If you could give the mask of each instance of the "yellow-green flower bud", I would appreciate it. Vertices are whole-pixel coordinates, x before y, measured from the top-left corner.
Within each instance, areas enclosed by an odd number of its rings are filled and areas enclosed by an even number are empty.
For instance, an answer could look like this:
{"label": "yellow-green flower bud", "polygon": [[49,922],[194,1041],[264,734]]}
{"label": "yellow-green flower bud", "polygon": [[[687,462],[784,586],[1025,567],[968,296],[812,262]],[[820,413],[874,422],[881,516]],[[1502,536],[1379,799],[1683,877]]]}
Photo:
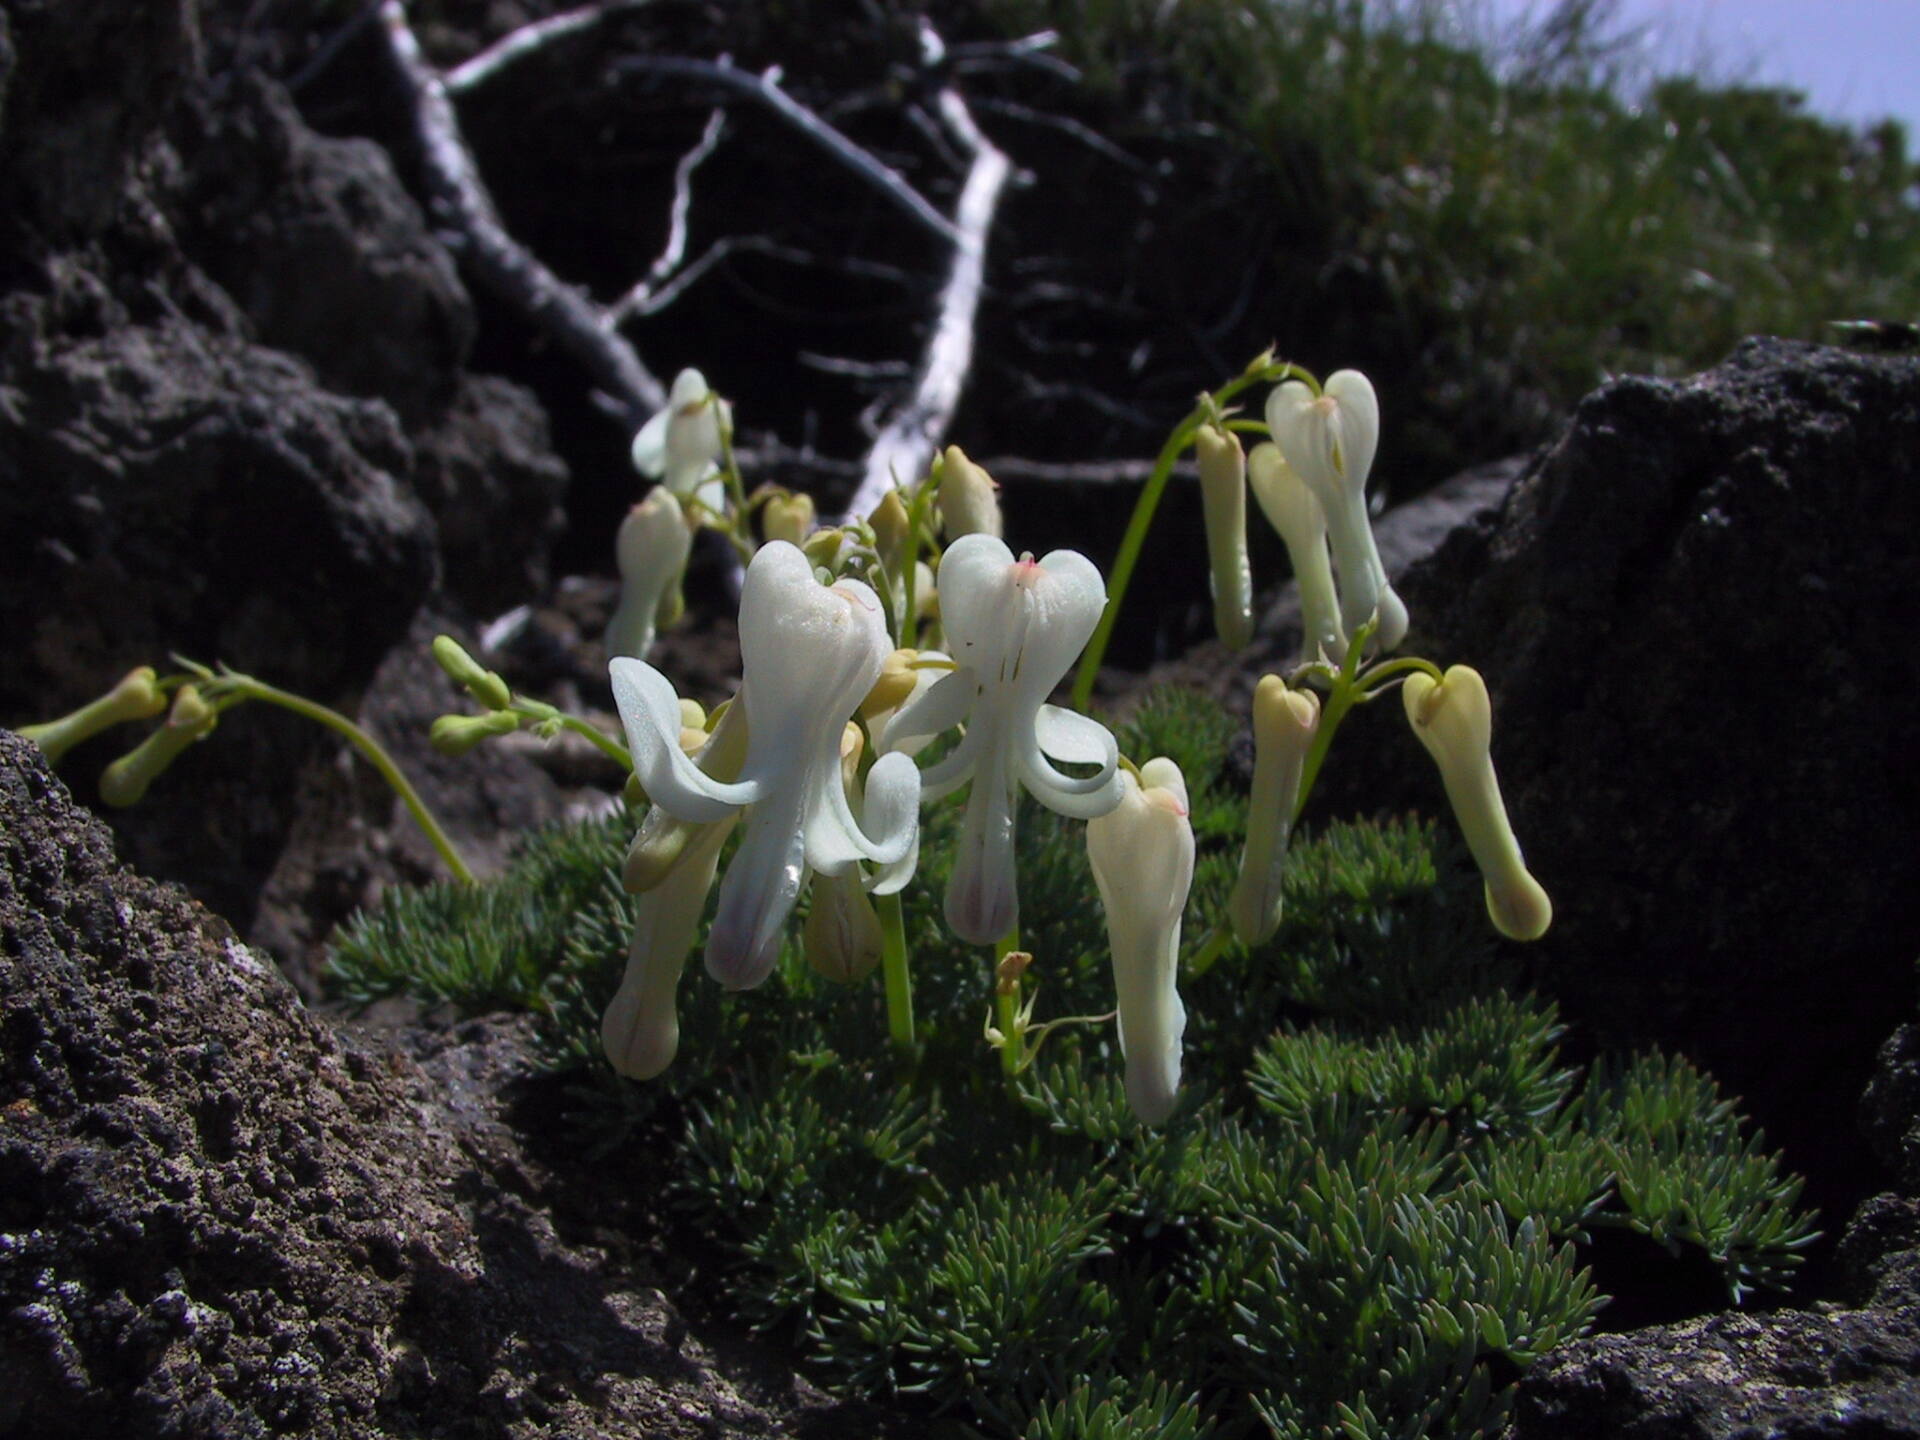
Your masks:
{"label": "yellow-green flower bud", "polygon": [[510,689],[500,675],[484,668],[452,637],[442,634],[435,638],[432,648],[433,657],[446,674],[465,689],[475,701],[491,710],[503,710],[510,706],[512,698]]}
{"label": "yellow-green flower bud", "polygon": [[948,446],[939,468],[936,497],[941,519],[941,532],[948,544],[966,534],[982,533],[997,537],[1002,536],[1003,522],[997,494],[999,488],[986,471],[970,460],[958,446]]}
{"label": "yellow-green flower bud", "polygon": [[813,529],[816,521],[816,509],[813,499],[805,493],[786,493],[773,495],[764,504],[761,514],[762,533],[766,541],[782,540],[797,546],[803,545]]}
{"label": "yellow-green flower bud", "polygon": [[809,536],[801,548],[809,563],[818,571],[823,571],[830,575],[838,575],[847,538],[844,529],[833,527],[816,531]]}
{"label": "yellow-green flower bud", "polygon": [[885,660],[881,673],[858,711],[862,717],[871,721],[877,715],[890,714],[914,692],[919,677],[914,665],[920,655],[917,650],[901,648],[891,652]]}
{"label": "yellow-green flower bud", "polygon": [[189,746],[213,730],[218,712],[201,698],[195,686],[186,683],[176,693],[166,722],[139,746],[107,767],[100,780],[100,795],[105,802],[118,808],[133,805],[143,798],[151,783]]}
{"label": "yellow-green flower bud", "polygon": [[1337,666],[1343,660],[1347,647],[1328,549],[1326,521],[1318,501],[1273,442],[1256,445],[1248,458],[1248,478],[1257,502],[1287,549],[1299,591],[1303,632],[1303,659],[1309,662],[1322,658]]}
{"label": "yellow-green flower bud", "polygon": [[71,747],[115,725],[158,715],[168,707],[165,693],[158,687],[156,671],[144,665],[128,673],[110,691],[65,716],[50,722],[22,727],[18,732],[38,747],[50,765],[57,765]]}
{"label": "yellow-green flower bud", "polygon": [[909,513],[901,492],[897,487],[888,490],[867,517],[875,537],[875,548],[888,575],[897,580],[903,575],[905,558],[910,554],[911,528]]}
{"label": "yellow-green flower bud", "polygon": [[1210,582],[1216,631],[1229,649],[1242,649],[1252,636],[1252,580],[1247,547],[1245,514],[1246,458],[1237,435],[1209,423],[1197,432],[1195,442],[1210,563]]}
{"label": "yellow-green flower bud", "polygon": [[1320,722],[1320,702],[1311,690],[1289,689],[1280,677],[1269,673],[1257,684],[1253,705],[1255,760],[1246,837],[1240,870],[1227,907],[1235,936],[1248,947],[1262,943],[1276,933],[1282,917],[1284,865],[1298,801],[1303,767]]}
{"label": "yellow-green flower bud", "polygon": [[1491,717],[1488,693],[1481,675],[1470,667],[1455,664],[1438,683],[1421,671],[1407,677],[1402,695],[1413,730],[1438,763],[1445,789],[1472,855],[1484,878],[1487,907],[1497,929],[1512,940],[1533,940],[1543,935],[1551,923],[1552,909],[1548,895],[1527,870],[1504,805],[1490,755]]}
{"label": "yellow-green flower bud", "polygon": [[449,714],[437,717],[429,732],[430,745],[439,753],[451,757],[463,756],[489,738],[510,733],[518,729],[520,717],[511,711],[498,710],[475,716]]}

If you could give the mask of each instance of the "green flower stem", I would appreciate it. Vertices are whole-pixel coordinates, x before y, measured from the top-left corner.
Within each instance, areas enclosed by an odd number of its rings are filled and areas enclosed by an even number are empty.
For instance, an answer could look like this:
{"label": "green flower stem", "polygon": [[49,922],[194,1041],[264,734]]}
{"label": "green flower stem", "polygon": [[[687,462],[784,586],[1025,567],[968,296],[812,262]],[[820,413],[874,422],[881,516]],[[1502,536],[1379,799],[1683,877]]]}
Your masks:
{"label": "green flower stem", "polygon": [[917,1052],[908,946],[901,895],[897,892],[874,899],[882,934],[882,968],[887,1004],[890,1036],[896,1051],[903,1060],[911,1061]]}
{"label": "green flower stem", "polygon": [[[554,716],[545,718],[556,718],[562,727],[582,736],[590,741],[603,753],[627,771],[632,770],[632,759],[626,747],[608,736],[596,726],[582,718],[557,711]],[[521,707],[517,700],[513,708],[518,712]]]}
{"label": "green flower stem", "polygon": [[1199,950],[1187,964],[1189,975],[1197,979],[1209,971],[1232,942],[1232,931],[1229,925],[1222,924],[1216,926],[1206,937]]}
{"label": "green flower stem", "polygon": [[1249,386],[1264,383],[1277,383],[1290,377],[1311,378],[1290,363],[1275,364],[1261,361],[1208,396],[1203,396],[1199,404],[1176,426],[1160,452],[1154,468],[1138,500],[1112,568],[1107,603],[1099,623],[1082,656],[1072,691],[1072,708],[1084,712],[1089,705],[1094,680],[1103,661],[1123,601],[1159,503],[1180,455],[1190,446],[1198,429],[1219,414],[1221,405]]}
{"label": "green flower stem", "polygon": [[272,703],[314,721],[346,738],[394,790],[455,877],[464,884],[476,883],[476,878],[459,851],[413,787],[381,745],[355,722],[335,710],[242,674],[226,672],[219,676],[218,687],[228,695]]}

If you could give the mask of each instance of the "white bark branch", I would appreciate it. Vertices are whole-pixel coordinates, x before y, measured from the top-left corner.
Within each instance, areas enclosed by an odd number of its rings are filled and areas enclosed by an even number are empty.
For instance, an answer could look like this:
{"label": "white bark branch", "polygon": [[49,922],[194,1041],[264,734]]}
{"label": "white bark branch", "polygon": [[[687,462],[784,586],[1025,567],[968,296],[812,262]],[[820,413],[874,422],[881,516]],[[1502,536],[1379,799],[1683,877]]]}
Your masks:
{"label": "white bark branch", "polygon": [[896,484],[914,482],[927,472],[936,449],[951,423],[972,363],[977,312],[984,283],[986,241],[1012,167],[1008,158],[979,130],[959,93],[948,87],[937,97],[940,117],[973,160],[955,208],[953,257],[914,393],[880,432],[867,456],[862,480],[847,504],[848,516],[866,516]]}
{"label": "white bark branch", "polygon": [[[670,282],[685,262],[692,197],[691,184],[694,171],[717,147],[727,120],[723,109],[713,109],[700,140],[676,165],[674,197],[670,209],[669,233],[664,247],[645,276],[607,310],[608,324],[619,325],[632,314],[651,314],[664,307],[668,300],[657,303],[658,287]],[[702,269],[719,257],[710,255]]]}
{"label": "white bark branch", "polygon": [[560,40],[592,28],[621,13],[642,8],[652,0],[609,0],[609,3],[584,6],[520,26],[490,46],[444,74],[443,80],[448,94],[456,96],[464,94],[488,82],[504,70]]}
{"label": "white bark branch", "polygon": [[444,80],[425,58],[410,27],[402,0],[382,0],[380,15],[392,62],[408,93],[431,200],[465,240],[466,259],[479,281],[497,297],[515,308],[585,368],[597,386],[611,399],[622,421],[635,430],[666,403],[665,389],[632,348],[608,323],[606,313],[581,290],[562,281],[508,234],[466,145]]}
{"label": "white bark branch", "polygon": [[779,85],[777,68],[757,76],[739,68],[726,56],[715,62],[668,56],[648,56],[625,59],[615,67],[626,74],[646,72],[702,79],[718,83],[760,101],[847,167],[875,186],[918,223],[949,243],[960,243],[954,225],[938,212],[904,177],[791,96]]}

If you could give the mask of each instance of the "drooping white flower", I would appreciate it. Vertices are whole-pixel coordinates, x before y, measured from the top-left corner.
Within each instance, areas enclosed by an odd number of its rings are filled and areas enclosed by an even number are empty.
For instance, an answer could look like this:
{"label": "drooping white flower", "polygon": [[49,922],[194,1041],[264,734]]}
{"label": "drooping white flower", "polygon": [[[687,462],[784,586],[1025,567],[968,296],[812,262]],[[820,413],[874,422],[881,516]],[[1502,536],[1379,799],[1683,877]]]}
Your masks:
{"label": "drooping white flower", "polygon": [[1337,666],[1344,658],[1347,647],[1327,544],[1327,524],[1320,504],[1274,443],[1264,442],[1253,448],[1248,459],[1248,482],[1262,510],[1287,549],[1300,595],[1304,661],[1323,659]]}
{"label": "drooping white flower", "polygon": [[681,610],[680,583],[691,549],[691,533],[678,500],[665,485],[655,487],[645,499],[631,508],[618,529],[614,548],[621,579],[620,600],[604,634],[607,655],[645,659],[658,625],[671,623]]}
{"label": "drooping white flower", "polygon": [[732,818],[697,828],[671,871],[636,902],[634,929],[621,985],[602,1018],[602,1046],[615,1071],[632,1079],[648,1080],[662,1073],[676,1056],[679,1036],[676,992],[717,868],[719,853],[735,822]]}
{"label": "drooping white flower", "polygon": [[[887,752],[965,721],[965,735],[952,752],[925,772],[925,797],[938,798],[970,780],[972,784],[945,902],[945,918],[955,934],[972,943],[993,943],[1011,930],[1018,915],[1014,854],[1016,789],[1023,787],[1045,806],[1071,818],[1092,819],[1119,803],[1118,750],[1112,733],[1088,717],[1044,703],[1086,645],[1105,607],[1105,587],[1094,565],[1075,551],[1057,550],[1036,562],[1029,553],[1016,560],[1004,542],[987,534],[964,535],[946,551],[937,578],[941,621],[955,669],[902,706],[880,739]],[[1086,777],[1069,777],[1054,762],[1098,766]]]}
{"label": "drooping white flower", "polygon": [[1195,442],[1210,563],[1210,583],[1216,632],[1229,649],[1243,649],[1252,636],[1252,583],[1245,522],[1246,458],[1237,435],[1209,423],[1196,433]]}
{"label": "drooping white flower", "polygon": [[1227,906],[1234,935],[1245,945],[1261,944],[1275,933],[1281,920],[1283,871],[1306,757],[1319,727],[1320,700],[1310,689],[1289,689],[1281,677],[1269,673],[1257,685],[1253,705],[1255,763],[1241,868]]}
{"label": "drooping white flower", "polygon": [[681,750],[679,701],[668,679],[643,662],[623,657],[610,663],[613,687],[639,782],[654,805],[688,823],[712,823],[746,807],[743,841],[723,881],[706,951],[708,970],[729,988],[749,988],[763,981],[776,959],[779,936],[810,870],[836,876],[864,859],[884,868],[874,890],[883,894],[907,883],[902,864],[916,844],[919,775],[907,756],[883,755],[866,777],[864,828],[853,814],[839,766],[843,728],[873,685],[891,648],[878,599],[867,585],[850,579],[822,585],[799,548],[777,541],[758,550],[746,573],[738,615],[744,674],[737,699],[747,731],[747,751],[736,782],[722,782],[702,772]]}
{"label": "drooping white flower", "polygon": [[1174,761],[1160,756],[1141,767],[1139,780],[1122,771],[1122,798],[1117,808],[1087,825],[1088,855],[1107,919],[1128,1100],[1135,1113],[1147,1124],[1161,1124],[1173,1113],[1178,1097],[1185,1010],[1176,987],[1182,916],[1193,878],[1195,849],[1184,777]]}
{"label": "drooping white flower", "polygon": [[[693,498],[716,472],[722,452],[722,429],[731,430],[731,408],[728,402],[712,392],[700,370],[682,369],[673,382],[666,407],[651,417],[635,436],[631,450],[633,464],[644,475],[661,481],[682,500]],[[708,495],[698,497],[707,503]]]}
{"label": "drooping white flower", "polygon": [[1552,901],[1526,867],[1504,805],[1490,755],[1491,718],[1489,696],[1483,679],[1473,668],[1455,664],[1438,681],[1420,671],[1406,677],[1403,692],[1404,706],[1415,733],[1437,761],[1446,791],[1472,855],[1484,878],[1487,907],[1496,927],[1504,936],[1521,941],[1537,939],[1551,926]]}
{"label": "drooping white flower", "polygon": [[1321,504],[1339,576],[1342,620],[1349,635],[1379,612],[1378,643],[1384,651],[1394,649],[1406,635],[1407,610],[1387,580],[1368,517],[1366,487],[1377,448],[1380,423],[1378,401],[1371,383],[1358,371],[1344,370],[1329,376],[1318,398],[1302,381],[1288,380],[1268,395],[1265,417],[1280,451]]}

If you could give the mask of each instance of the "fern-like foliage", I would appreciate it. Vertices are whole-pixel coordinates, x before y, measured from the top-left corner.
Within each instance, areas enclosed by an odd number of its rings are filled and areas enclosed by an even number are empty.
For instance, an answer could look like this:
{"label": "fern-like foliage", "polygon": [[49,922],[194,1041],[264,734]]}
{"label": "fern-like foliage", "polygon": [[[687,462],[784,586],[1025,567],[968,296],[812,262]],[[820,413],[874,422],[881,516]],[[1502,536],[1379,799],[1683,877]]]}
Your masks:
{"label": "fern-like foliage", "polygon": [[[952,799],[925,811],[920,878],[905,899],[924,1051],[907,1074],[889,1050],[879,982],[847,989],[819,979],[790,951],[761,990],[735,996],[692,973],[681,987],[682,1050],[667,1075],[645,1086],[617,1080],[598,1055],[597,1020],[623,965],[632,905],[613,879],[632,824],[617,820],[538,834],[495,885],[400,892],[349,929],[334,955],[336,988],[360,1001],[403,989],[470,1009],[519,1005],[545,1015],[553,1065],[572,1072],[582,1146],[614,1146],[642,1127],[659,1155],[662,1198],[733,1260],[732,1306],[743,1319],[790,1342],[824,1380],[872,1396],[948,1411],[1005,1440],[1229,1440],[1254,1433],[1326,1440],[1498,1434],[1522,1371],[1641,1278],[1603,1263],[1610,1232],[1717,1273],[1729,1298],[1784,1283],[1813,1234],[1798,1189],[1709,1079],[1678,1058],[1649,1054],[1579,1068],[1561,1060],[1562,1018],[1521,984],[1516,959],[1488,936],[1478,879],[1443,832],[1419,819],[1328,825],[1295,838],[1281,931],[1255,954],[1229,944],[1205,973],[1182,979],[1188,1010],[1184,1111],[1162,1130],[1141,1129],[1126,1105],[1111,1027],[1066,1027],[1012,1087],[978,1040],[991,1000],[991,955],[948,937],[938,913],[960,811]],[[1110,1010],[1111,980],[1080,827],[1024,802],[1019,812],[1023,947],[1034,952],[1040,1019]],[[1188,776],[1199,857],[1186,952],[1197,952],[1232,882],[1247,801],[1227,772],[1234,727],[1210,701],[1170,691],[1149,699],[1119,737],[1129,755],[1173,754]]]}

